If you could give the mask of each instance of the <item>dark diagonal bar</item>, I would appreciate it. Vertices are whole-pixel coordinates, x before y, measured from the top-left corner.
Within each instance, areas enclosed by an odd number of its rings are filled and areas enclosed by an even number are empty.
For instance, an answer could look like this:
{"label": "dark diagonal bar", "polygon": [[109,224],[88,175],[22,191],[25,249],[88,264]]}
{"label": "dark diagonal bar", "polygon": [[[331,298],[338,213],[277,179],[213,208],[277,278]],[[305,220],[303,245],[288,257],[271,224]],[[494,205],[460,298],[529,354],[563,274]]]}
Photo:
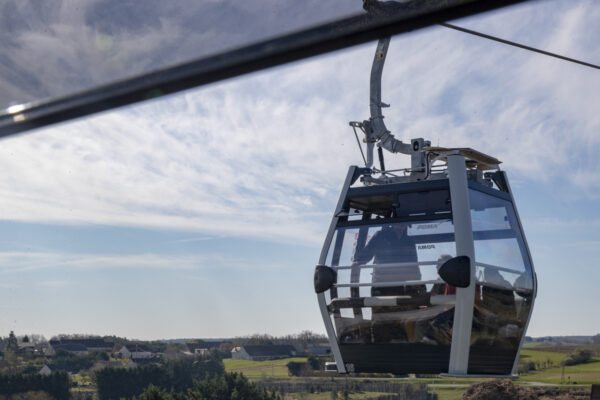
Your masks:
{"label": "dark diagonal bar", "polygon": [[111,109],[215,82],[355,45],[387,36],[395,35],[514,4],[528,0],[415,0],[405,3],[384,2],[376,11],[328,23],[228,51],[108,84],[60,98],[9,107],[0,114],[0,137],[6,136]]}

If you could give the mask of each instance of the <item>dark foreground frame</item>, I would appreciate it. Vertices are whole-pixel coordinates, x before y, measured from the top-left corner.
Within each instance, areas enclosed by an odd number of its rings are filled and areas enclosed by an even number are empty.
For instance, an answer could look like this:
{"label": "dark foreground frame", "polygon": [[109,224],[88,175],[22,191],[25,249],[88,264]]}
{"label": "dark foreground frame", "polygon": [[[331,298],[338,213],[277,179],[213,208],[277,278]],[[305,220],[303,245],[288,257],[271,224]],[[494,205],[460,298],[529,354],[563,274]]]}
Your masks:
{"label": "dark foreground frame", "polygon": [[382,37],[400,34],[447,21],[480,13],[523,2],[528,0],[413,0],[389,12],[368,13],[339,20],[206,57],[120,81],[115,82],[60,98],[13,106],[0,112],[0,137],[6,136],[88,115],[207,84],[367,42]]}

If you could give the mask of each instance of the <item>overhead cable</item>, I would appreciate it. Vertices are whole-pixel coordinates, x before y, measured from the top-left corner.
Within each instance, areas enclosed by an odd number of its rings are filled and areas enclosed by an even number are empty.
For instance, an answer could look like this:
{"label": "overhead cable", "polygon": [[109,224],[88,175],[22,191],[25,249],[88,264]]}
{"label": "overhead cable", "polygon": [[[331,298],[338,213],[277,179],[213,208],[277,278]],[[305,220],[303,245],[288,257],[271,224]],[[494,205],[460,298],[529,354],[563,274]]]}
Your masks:
{"label": "overhead cable", "polygon": [[579,60],[571,58],[554,53],[549,52],[532,47],[521,44],[482,33],[447,23],[441,23],[440,25],[448,28],[457,30],[466,33],[502,43],[545,55],[581,65],[592,68],[600,69],[600,66]]}

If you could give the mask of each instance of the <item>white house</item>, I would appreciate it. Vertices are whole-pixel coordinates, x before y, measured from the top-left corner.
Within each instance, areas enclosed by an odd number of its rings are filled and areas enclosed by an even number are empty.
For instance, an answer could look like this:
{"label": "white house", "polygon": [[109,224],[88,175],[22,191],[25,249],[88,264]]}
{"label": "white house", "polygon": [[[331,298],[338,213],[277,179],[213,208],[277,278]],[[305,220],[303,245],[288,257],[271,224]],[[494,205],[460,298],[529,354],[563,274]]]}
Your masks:
{"label": "white house", "polygon": [[202,356],[202,357],[210,355],[210,350],[207,346],[206,343],[187,343],[185,344],[186,348],[182,353],[188,356]]}
{"label": "white house", "polygon": [[52,371],[46,363],[39,371],[39,374],[44,375],[49,375],[53,372]]}
{"label": "white house", "polygon": [[194,354],[198,356],[202,356],[204,357],[210,355],[210,352],[208,348],[198,348],[194,350]]}
{"label": "white house", "polygon": [[54,356],[56,353],[55,349],[50,345],[49,345],[43,349],[43,354],[46,356]]}
{"label": "white house", "polygon": [[152,358],[152,351],[148,348],[142,345],[134,344],[130,344],[128,345],[124,345],[118,352],[122,357],[127,358],[141,359],[146,358]]}

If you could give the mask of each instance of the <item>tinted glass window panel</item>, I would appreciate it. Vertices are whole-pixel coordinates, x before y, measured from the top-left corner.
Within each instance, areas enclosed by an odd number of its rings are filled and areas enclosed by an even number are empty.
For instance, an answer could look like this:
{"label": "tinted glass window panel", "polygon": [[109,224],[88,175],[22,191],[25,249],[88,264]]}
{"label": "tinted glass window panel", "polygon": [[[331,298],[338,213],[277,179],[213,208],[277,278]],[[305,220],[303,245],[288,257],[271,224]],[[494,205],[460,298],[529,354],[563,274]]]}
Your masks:
{"label": "tinted glass window panel", "polygon": [[474,236],[476,275],[475,299],[470,352],[469,373],[485,373],[510,374],[531,308],[533,284],[531,266],[513,206],[510,202],[475,190],[470,190],[471,213]]}
{"label": "tinted glass window panel", "polygon": [[[411,343],[449,346],[454,303],[448,298],[447,304],[431,304],[429,295],[443,303],[444,296],[452,296],[437,274],[437,265],[455,255],[455,244],[453,240],[453,224],[448,220],[405,223],[378,224],[367,226],[337,228],[328,255],[328,264],[338,271],[337,287],[330,290],[327,297],[339,341],[343,344],[362,343]],[[404,301],[386,304],[401,297]]]}

